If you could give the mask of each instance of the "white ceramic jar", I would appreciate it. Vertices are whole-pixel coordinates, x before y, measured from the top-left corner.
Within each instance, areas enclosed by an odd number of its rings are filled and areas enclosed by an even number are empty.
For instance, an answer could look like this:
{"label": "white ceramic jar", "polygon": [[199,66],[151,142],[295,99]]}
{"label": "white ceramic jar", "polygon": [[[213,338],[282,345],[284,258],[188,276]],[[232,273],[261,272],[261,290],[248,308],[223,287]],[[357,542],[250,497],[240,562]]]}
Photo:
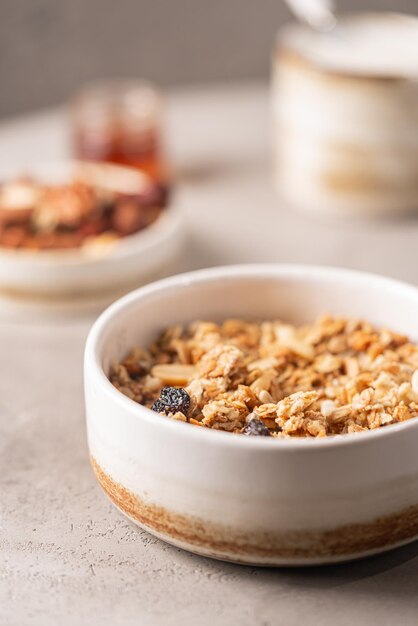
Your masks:
{"label": "white ceramic jar", "polygon": [[359,13],[340,18],[337,27],[328,33],[319,33],[301,25],[289,25],[280,32],[273,65],[273,102],[275,165],[275,176],[281,194],[291,205],[308,211],[334,214],[363,215],[390,214],[418,210],[418,19],[408,15]]}
{"label": "white ceramic jar", "polygon": [[90,333],[85,351],[85,384],[88,440],[91,460],[98,481],[109,498],[125,515],[148,531],[170,543],[203,555],[231,561],[269,565],[326,563],[347,560],[386,550],[418,537],[418,418],[372,431],[317,439],[292,439],[254,438],[198,427],[168,419],[132,401],[112,386],[107,377],[112,362],[122,359],[133,346],[148,346],[166,326],[198,319],[221,320],[232,316],[247,319],[282,319],[297,324],[307,322],[324,312],[362,318],[418,339],[418,290],[414,287],[376,276],[351,271],[300,266],[258,265],[209,269],[173,277],[144,287],[117,301],[98,319]]}

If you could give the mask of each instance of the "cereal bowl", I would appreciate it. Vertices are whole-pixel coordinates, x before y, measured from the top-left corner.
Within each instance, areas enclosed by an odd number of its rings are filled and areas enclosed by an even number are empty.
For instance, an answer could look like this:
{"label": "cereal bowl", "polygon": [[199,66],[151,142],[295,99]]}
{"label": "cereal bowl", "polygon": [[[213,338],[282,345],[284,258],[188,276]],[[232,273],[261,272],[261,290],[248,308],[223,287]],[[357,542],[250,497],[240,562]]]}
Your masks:
{"label": "cereal bowl", "polygon": [[147,346],[165,326],[201,319],[218,320],[234,317],[251,320],[279,318],[292,323],[305,323],[324,313],[362,318],[417,340],[418,289],[387,278],[347,270],[291,265],[246,265],[203,270],[166,279],[137,290],[112,305],[100,317],[90,332],[85,351],[85,386],[88,440],[91,462],[98,482],[111,501],[132,521],[166,542],[202,555],[241,563],[265,565],[303,565],[344,561],[387,550],[418,538],[418,419],[414,419],[367,432],[326,437],[321,439],[249,437],[203,428],[169,419],[136,403],[116,389],[108,380],[111,364],[125,356],[134,345]]}
{"label": "cereal bowl", "polygon": [[[48,301],[91,297],[125,293],[129,290],[158,275],[161,270],[174,262],[180,254],[183,242],[181,216],[177,206],[172,206],[163,211],[155,221],[141,230],[114,241],[107,237],[91,237],[91,245],[80,248],[52,249],[41,250],[19,247],[15,249],[0,246],[0,295],[18,301],[23,298],[44,299]],[[126,191],[148,184],[146,175],[132,169],[109,164],[91,163],[67,160],[63,161],[33,163],[24,168],[1,168],[0,180],[5,182],[23,175],[28,175],[39,183],[48,185],[65,184],[78,176],[83,183],[98,184],[108,192],[114,182]]]}

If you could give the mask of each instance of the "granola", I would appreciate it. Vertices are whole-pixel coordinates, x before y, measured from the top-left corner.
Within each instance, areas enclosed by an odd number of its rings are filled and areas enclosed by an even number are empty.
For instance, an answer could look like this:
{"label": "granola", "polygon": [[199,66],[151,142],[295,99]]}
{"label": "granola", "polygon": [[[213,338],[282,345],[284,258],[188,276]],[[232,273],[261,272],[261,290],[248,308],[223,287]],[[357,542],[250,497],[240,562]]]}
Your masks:
{"label": "granola", "polygon": [[[136,348],[120,363],[114,365],[109,378],[114,386],[133,400],[172,418],[203,427],[244,434],[278,437],[319,437],[370,430],[418,417],[418,346],[403,336],[389,330],[374,328],[368,321],[323,316],[310,325],[296,326],[277,321],[250,322],[231,318],[220,324],[205,321],[192,323],[186,328],[178,326],[168,328],[148,350]],[[175,387],[185,392],[190,401],[184,402],[184,396],[169,390]],[[166,398],[178,398],[171,411]]]}

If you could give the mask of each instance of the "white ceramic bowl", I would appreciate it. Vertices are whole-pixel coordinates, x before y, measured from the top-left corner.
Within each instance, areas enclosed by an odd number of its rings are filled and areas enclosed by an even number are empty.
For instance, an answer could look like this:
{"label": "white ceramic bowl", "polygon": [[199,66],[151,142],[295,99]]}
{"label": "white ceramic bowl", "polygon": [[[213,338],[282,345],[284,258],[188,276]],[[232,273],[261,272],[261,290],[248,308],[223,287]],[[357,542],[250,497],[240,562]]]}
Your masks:
{"label": "white ceramic bowl", "polygon": [[418,339],[418,289],[383,277],[344,270],[303,266],[257,265],[209,269],[173,277],[141,288],[118,301],[102,314],[89,333],[85,356],[85,381],[88,439],[92,464],[98,481],[113,503],[133,521],[167,542],[203,555],[237,562],[270,565],[323,563],[347,560],[379,552],[410,541],[418,536],[418,419],[369,432],[318,439],[280,440],[239,436],[176,422],[144,408],[117,391],[106,378],[112,361],[122,358],[134,345],[148,345],[165,326],[197,319],[220,320],[232,316],[244,318],[279,318],[296,323],[306,322],[325,312],[363,318]]}
{"label": "white ceramic bowl", "polygon": [[[84,297],[88,295],[112,293],[115,289],[120,293],[139,285],[152,274],[157,272],[174,260],[180,251],[183,241],[179,210],[170,206],[152,225],[137,233],[123,238],[113,247],[99,255],[89,255],[79,249],[49,251],[13,250],[0,248],[0,293],[12,296],[55,297]],[[39,180],[53,184],[70,180],[81,167],[104,172],[104,177],[122,176],[125,181],[128,176],[128,186],[131,179],[140,176],[139,172],[118,166],[103,164],[81,164],[75,160],[50,163],[38,163],[18,170],[2,168],[0,172],[0,182],[24,174],[28,174]]]}

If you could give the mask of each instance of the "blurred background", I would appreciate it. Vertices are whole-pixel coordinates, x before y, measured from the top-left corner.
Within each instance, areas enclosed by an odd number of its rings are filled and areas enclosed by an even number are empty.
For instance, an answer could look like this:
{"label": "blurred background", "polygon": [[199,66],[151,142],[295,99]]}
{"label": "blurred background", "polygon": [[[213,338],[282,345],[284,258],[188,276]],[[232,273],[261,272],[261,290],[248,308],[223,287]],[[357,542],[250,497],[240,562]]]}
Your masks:
{"label": "blurred background", "polygon": [[[55,104],[67,99],[80,84],[96,78],[122,75],[148,77],[161,86],[262,78],[269,76],[271,50],[279,26],[291,17],[283,0],[140,0],[68,0],[62,3],[55,0],[1,0],[0,41],[0,117]],[[418,13],[418,0],[338,0],[338,10],[394,10]]]}
{"label": "blurred background", "polygon": [[[51,184],[56,179],[42,169],[42,165],[73,159],[128,165],[149,176],[155,193],[122,211],[126,219],[111,228],[105,218],[86,224],[80,216],[69,226],[60,222],[61,200],[54,203],[54,230],[34,192],[21,210],[22,187],[3,186],[3,226],[0,230],[0,247],[45,249],[78,244],[103,243],[106,237],[133,234],[148,225],[141,202],[162,204],[171,210],[165,214],[179,221],[187,246],[178,235],[170,238],[181,250],[177,264],[172,260],[136,278],[146,282],[163,274],[200,267],[249,262],[292,262],[355,267],[417,282],[418,277],[414,260],[418,230],[418,45],[418,0],[336,0],[337,26],[328,32],[297,23],[288,6],[293,1],[317,8],[331,0],[164,0],[66,0],[0,0],[2,9],[0,25],[0,181],[37,173]],[[139,275],[146,260],[156,262],[165,246],[156,244],[152,255],[137,245],[141,261],[131,265]],[[16,289],[15,279],[0,261],[0,282]],[[54,289],[64,289],[56,256],[51,274]],[[98,90],[91,83],[110,78],[119,82]],[[32,291],[35,257],[25,276]],[[137,84],[135,80],[149,79],[155,90]],[[414,17],[387,15],[387,11],[408,13]],[[376,12],[368,18],[358,12]],[[126,87],[125,78],[135,81]]]}

